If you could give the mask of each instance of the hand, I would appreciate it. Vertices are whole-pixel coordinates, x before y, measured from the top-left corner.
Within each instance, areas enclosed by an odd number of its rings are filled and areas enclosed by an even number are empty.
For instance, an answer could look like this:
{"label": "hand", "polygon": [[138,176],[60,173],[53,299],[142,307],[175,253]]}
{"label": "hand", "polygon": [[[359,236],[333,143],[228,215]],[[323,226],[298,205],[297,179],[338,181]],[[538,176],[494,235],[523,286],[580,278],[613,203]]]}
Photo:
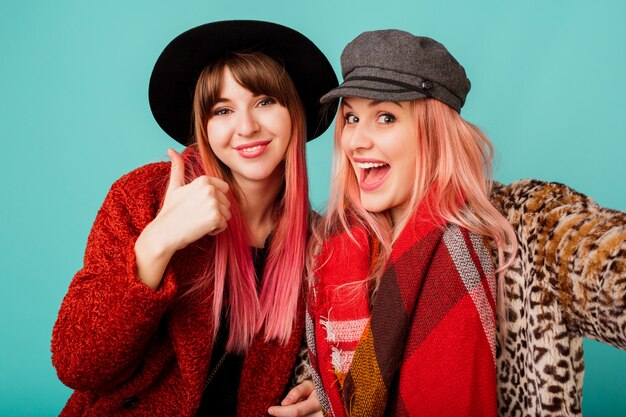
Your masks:
{"label": "hand", "polygon": [[180,155],[172,149],[168,149],[168,153],[171,159],[171,168],[169,182],[162,207],[155,219],[142,231],[135,244],[135,252],[137,264],[137,275],[141,281],[154,290],[158,289],[166,267],[174,253],[207,234],[212,235],[218,234],[227,228],[227,221],[231,219],[230,204],[227,195],[229,189],[228,184],[221,180],[213,177],[205,176],[198,177],[188,184],[185,184],[185,170],[184,161]]}
{"label": "hand", "polygon": [[230,204],[227,195],[229,188],[227,183],[219,179],[205,175],[197,178],[185,185],[185,168],[183,159],[174,149],[167,149],[172,162],[169,183],[161,210],[153,222],[153,227],[158,230],[163,237],[167,237],[170,248],[175,251],[183,248],[207,234],[216,235],[227,228],[227,221],[231,219]]}
{"label": "hand", "polygon": [[322,417],[323,415],[321,407],[315,389],[313,382],[310,380],[306,380],[292,389],[282,401],[280,406],[273,406],[268,409],[268,413],[273,416],[280,417]]}

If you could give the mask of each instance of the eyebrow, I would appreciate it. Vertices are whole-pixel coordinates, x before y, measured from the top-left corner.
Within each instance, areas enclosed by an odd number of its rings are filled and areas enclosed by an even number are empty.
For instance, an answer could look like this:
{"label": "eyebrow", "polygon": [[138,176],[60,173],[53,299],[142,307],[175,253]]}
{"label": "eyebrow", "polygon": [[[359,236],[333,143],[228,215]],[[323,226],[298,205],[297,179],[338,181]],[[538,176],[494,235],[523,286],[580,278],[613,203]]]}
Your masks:
{"label": "eyebrow", "polygon": [[222,103],[225,103],[230,101],[232,101],[228,99],[223,97],[221,97],[217,99],[214,104],[215,105]]}
{"label": "eyebrow", "polygon": [[[384,103],[389,103],[394,104],[399,107],[402,108],[402,107],[399,102],[386,100],[372,100],[368,105],[368,107],[374,107],[377,105]],[[352,109],[352,107],[346,99],[343,99],[343,104],[351,109]]]}
{"label": "eyebrow", "polygon": [[[221,103],[225,103],[232,102],[232,101],[230,98],[226,97],[220,97],[215,101],[214,105],[216,105]],[[253,99],[257,99],[261,97],[265,96],[273,98],[272,96],[265,94],[255,94],[254,96],[253,94]]]}
{"label": "eyebrow", "polygon": [[384,103],[389,103],[394,104],[401,108],[403,107],[398,103],[400,102],[385,100],[374,100],[370,102],[368,106],[371,107]]}

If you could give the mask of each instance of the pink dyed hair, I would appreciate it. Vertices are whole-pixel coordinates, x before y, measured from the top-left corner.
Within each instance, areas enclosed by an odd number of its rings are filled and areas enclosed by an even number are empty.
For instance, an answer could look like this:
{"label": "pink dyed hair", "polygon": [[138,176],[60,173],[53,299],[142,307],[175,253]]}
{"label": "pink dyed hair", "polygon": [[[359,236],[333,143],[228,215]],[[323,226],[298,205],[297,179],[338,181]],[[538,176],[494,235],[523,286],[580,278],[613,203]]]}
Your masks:
{"label": "pink dyed hair", "polygon": [[[290,337],[296,315],[301,285],[304,275],[304,257],[309,230],[309,220],[308,183],[305,154],[305,119],[303,106],[291,79],[282,66],[266,55],[259,53],[235,53],[210,65],[204,69],[197,82],[194,99],[194,127],[196,141],[202,161],[201,173],[219,178],[227,182],[231,188],[229,195],[232,217],[225,231],[215,236],[211,264],[205,277],[192,285],[191,292],[213,283],[213,303],[214,339],[218,332],[222,311],[225,307],[229,313],[229,334],[226,350],[243,352],[250,346],[256,334],[263,329],[266,341],[275,339],[284,344]],[[260,295],[257,291],[257,280],[251,254],[248,231],[241,214],[238,201],[242,197],[228,167],[217,158],[209,145],[206,128],[213,107],[220,95],[222,74],[227,67],[237,82],[256,95],[266,95],[275,99],[289,110],[292,124],[292,136],[286,152],[283,168],[284,183],[274,206],[276,224],[263,274]]]}
{"label": "pink dyed hair", "polygon": [[[503,273],[513,261],[513,255],[505,260],[505,251],[511,254],[517,253],[517,240],[514,230],[507,220],[490,202],[489,197],[492,185],[492,162],[493,148],[490,141],[477,127],[463,119],[454,109],[434,99],[423,99],[412,102],[417,130],[417,149],[415,171],[415,180],[407,209],[402,219],[392,226],[389,212],[374,213],[366,211],[361,205],[358,182],[347,156],[341,149],[341,138],[345,123],[343,116],[343,102],[340,106],[335,127],[335,142],[332,183],[328,211],[316,232],[316,242],[322,242],[337,233],[345,231],[350,235],[350,227],[355,224],[362,225],[380,241],[380,255],[372,266],[370,279],[374,279],[376,288],[389,258],[393,243],[428,192],[438,215],[449,223],[456,224],[480,235],[493,239],[496,245],[498,254],[498,297],[504,297]],[[504,303],[499,302],[498,313],[504,319]]]}

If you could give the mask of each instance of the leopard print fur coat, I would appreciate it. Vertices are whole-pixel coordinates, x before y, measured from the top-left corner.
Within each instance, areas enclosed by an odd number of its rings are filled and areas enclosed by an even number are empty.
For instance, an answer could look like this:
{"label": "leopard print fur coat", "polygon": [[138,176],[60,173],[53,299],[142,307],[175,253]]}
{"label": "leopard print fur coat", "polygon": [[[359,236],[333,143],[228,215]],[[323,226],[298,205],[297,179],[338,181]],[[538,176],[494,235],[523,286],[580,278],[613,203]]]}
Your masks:
{"label": "leopard print fur coat", "polygon": [[507,218],[518,236],[519,249],[512,266],[505,274],[506,312],[506,330],[503,345],[499,345],[497,351],[499,416],[580,416],[584,367],[582,340],[585,336],[626,350],[626,213],[599,207],[594,201],[562,184],[523,180],[504,186],[497,183],[492,192],[492,202]]}

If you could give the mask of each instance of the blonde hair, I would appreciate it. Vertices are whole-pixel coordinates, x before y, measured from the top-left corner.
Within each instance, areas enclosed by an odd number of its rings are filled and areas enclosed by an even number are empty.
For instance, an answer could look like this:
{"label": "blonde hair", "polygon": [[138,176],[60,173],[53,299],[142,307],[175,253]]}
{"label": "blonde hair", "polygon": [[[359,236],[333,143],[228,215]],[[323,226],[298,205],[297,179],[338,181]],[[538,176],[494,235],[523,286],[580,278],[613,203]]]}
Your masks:
{"label": "blonde hair", "polygon": [[[389,211],[374,213],[366,211],[360,203],[359,185],[348,158],[340,146],[342,133],[346,122],[341,116],[336,120],[333,171],[328,210],[326,215],[316,230],[314,245],[322,243],[337,233],[345,232],[351,237],[350,228],[356,225],[362,226],[381,243],[379,255],[373,259],[369,279],[374,281],[374,290],[378,284],[391,253],[393,243],[427,194],[433,212],[446,222],[460,226],[494,241],[498,251],[498,296],[503,297],[503,273],[513,261],[513,256],[505,260],[505,246],[515,254],[517,250],[517,240],[514,230],[505,217],[491,204],[489,199],[492,183],[492,164],[493,148],[490,141],[477,127],[463,119],[458,112],[447,105],[434,99],[422,99],[411,102],[417,129],[417,149],[414,181],[407,209],[396,224],[392,224]],[[499,315],[504,317],[504,303],[499,303]],[[315,266],[309,263],[309,277],[313,275]],[[343,102],[337,114],[343,114]]]}

